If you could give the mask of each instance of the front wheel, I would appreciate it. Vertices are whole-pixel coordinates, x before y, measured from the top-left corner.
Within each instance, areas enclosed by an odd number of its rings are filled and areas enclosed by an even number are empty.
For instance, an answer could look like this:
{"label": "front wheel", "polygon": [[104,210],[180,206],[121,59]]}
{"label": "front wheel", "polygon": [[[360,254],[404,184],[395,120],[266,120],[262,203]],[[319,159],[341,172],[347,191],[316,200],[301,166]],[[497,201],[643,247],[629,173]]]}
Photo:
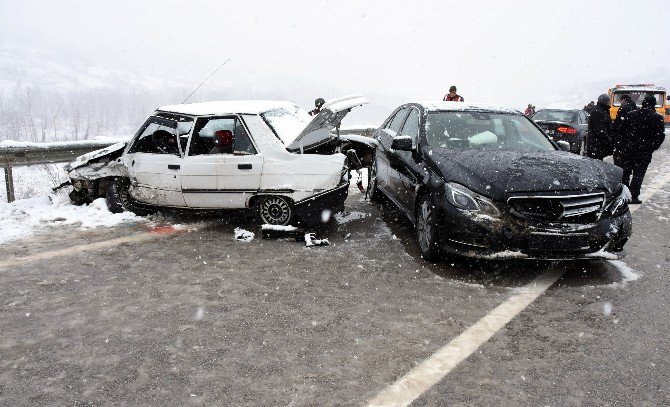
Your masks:
{"label": "front wheel", "polygon": [[120,213],[125,211],[132,212],[138,215],[143,216],[149,214],[150,212],[139,207],[132,199],[129,194],[130,180],[126,178],[120,178],[115,178],[107,183],[106,198],[107,207],[111,213]]}
{"label": "front wheel", "polygon": [[368,197],[371,202],[381,202],[381,193],[378,188],[377,179],[377,161],[375,157],[370,168],[368,184]]}
{"label": "front wheel", "polygon": [[431,201],[429,195],[424,195],[421,200],[416,215],[416,232],[422,257],[427,260],[433,260],[438,256],[439,252],[437,244],[437,239],[436,220],[437,216],[435,206]]}
{"label": "front wheel", "polygon": [[291,203],[287,198],[279,196],[272,196],[262,199],[258,207],[258,213],[260,220],[263,224],[280,225],[289,225],[293,217],[293,211]]}

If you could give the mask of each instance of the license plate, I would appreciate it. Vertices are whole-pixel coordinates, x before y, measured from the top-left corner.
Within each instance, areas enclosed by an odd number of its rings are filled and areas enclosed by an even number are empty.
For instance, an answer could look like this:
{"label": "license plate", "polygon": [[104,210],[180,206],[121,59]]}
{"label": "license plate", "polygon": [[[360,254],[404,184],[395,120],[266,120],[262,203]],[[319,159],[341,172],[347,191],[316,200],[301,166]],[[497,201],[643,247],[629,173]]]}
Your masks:
{"label": "license plate", "polygon": [[532,233],[529,238],[529,250],[548,251],[569,251],[587,248],[589,246],[588,241],[588,234],[584,233],[580,234],[554,234]]}

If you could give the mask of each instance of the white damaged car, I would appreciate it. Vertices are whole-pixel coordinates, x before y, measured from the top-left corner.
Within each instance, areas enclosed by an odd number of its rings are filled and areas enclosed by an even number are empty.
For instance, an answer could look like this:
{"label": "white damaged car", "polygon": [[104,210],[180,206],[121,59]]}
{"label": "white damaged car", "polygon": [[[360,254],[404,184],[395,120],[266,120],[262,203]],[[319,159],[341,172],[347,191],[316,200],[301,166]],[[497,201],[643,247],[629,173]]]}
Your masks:
{"label": "white damaged car", "polygon": [[342,209],[348,192],[350,168],[361,165],[359,156],[370,156],[376,140],[339,135],[339,125],[350,109],[368,103],[364,97],[356,95],[328,101],[314,118],[291,102],[259,101],[231,101],[185,104],[161,107],[148,118],[129,142],[120,143],[79,157],[65,167],[72,189],[69,196],[74,204],[83,204],[104,196],[111,211],[147,212],[162,209],[216,210],[250,208],[256,209],[262,224],[286,225],[295,222],[314,224],[321,222],[325,211],[336,212]]}

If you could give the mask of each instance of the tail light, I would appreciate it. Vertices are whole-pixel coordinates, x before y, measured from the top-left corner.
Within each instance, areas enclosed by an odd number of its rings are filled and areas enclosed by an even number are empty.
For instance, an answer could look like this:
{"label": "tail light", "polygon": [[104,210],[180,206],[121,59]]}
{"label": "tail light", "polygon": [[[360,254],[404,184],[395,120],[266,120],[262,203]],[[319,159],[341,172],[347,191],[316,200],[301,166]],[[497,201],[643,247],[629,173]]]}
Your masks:
{"label": "tail light", "polygon": [[557,131],[561,133],[568,134],[576,134],[577,132],[577,130],[571,127],[566,126],[562,126],[557,128]]}

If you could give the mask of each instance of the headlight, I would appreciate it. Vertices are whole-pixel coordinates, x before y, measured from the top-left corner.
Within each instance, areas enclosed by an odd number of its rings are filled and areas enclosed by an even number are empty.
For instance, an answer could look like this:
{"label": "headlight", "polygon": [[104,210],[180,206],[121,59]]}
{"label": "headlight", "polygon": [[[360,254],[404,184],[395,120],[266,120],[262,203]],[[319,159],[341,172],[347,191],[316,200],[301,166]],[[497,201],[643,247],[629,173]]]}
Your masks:
{"label": "headlight", "polygon": [[621,192],[619,194],[609,205],[606,210],[612,217],[616,217],[621,215],[628,210],[628,204],[631,200],[632,196],[627,186],[622,184]]}
{"label": "headlight", "polygon": [[500,212],[493,202],[489,199],[481,195],[476,193],[461,185],[456,183],[447,183],[445,186],[445,192],[448,202],[457,208],[470,211],[474,211],[491,216],[500,216]]}

